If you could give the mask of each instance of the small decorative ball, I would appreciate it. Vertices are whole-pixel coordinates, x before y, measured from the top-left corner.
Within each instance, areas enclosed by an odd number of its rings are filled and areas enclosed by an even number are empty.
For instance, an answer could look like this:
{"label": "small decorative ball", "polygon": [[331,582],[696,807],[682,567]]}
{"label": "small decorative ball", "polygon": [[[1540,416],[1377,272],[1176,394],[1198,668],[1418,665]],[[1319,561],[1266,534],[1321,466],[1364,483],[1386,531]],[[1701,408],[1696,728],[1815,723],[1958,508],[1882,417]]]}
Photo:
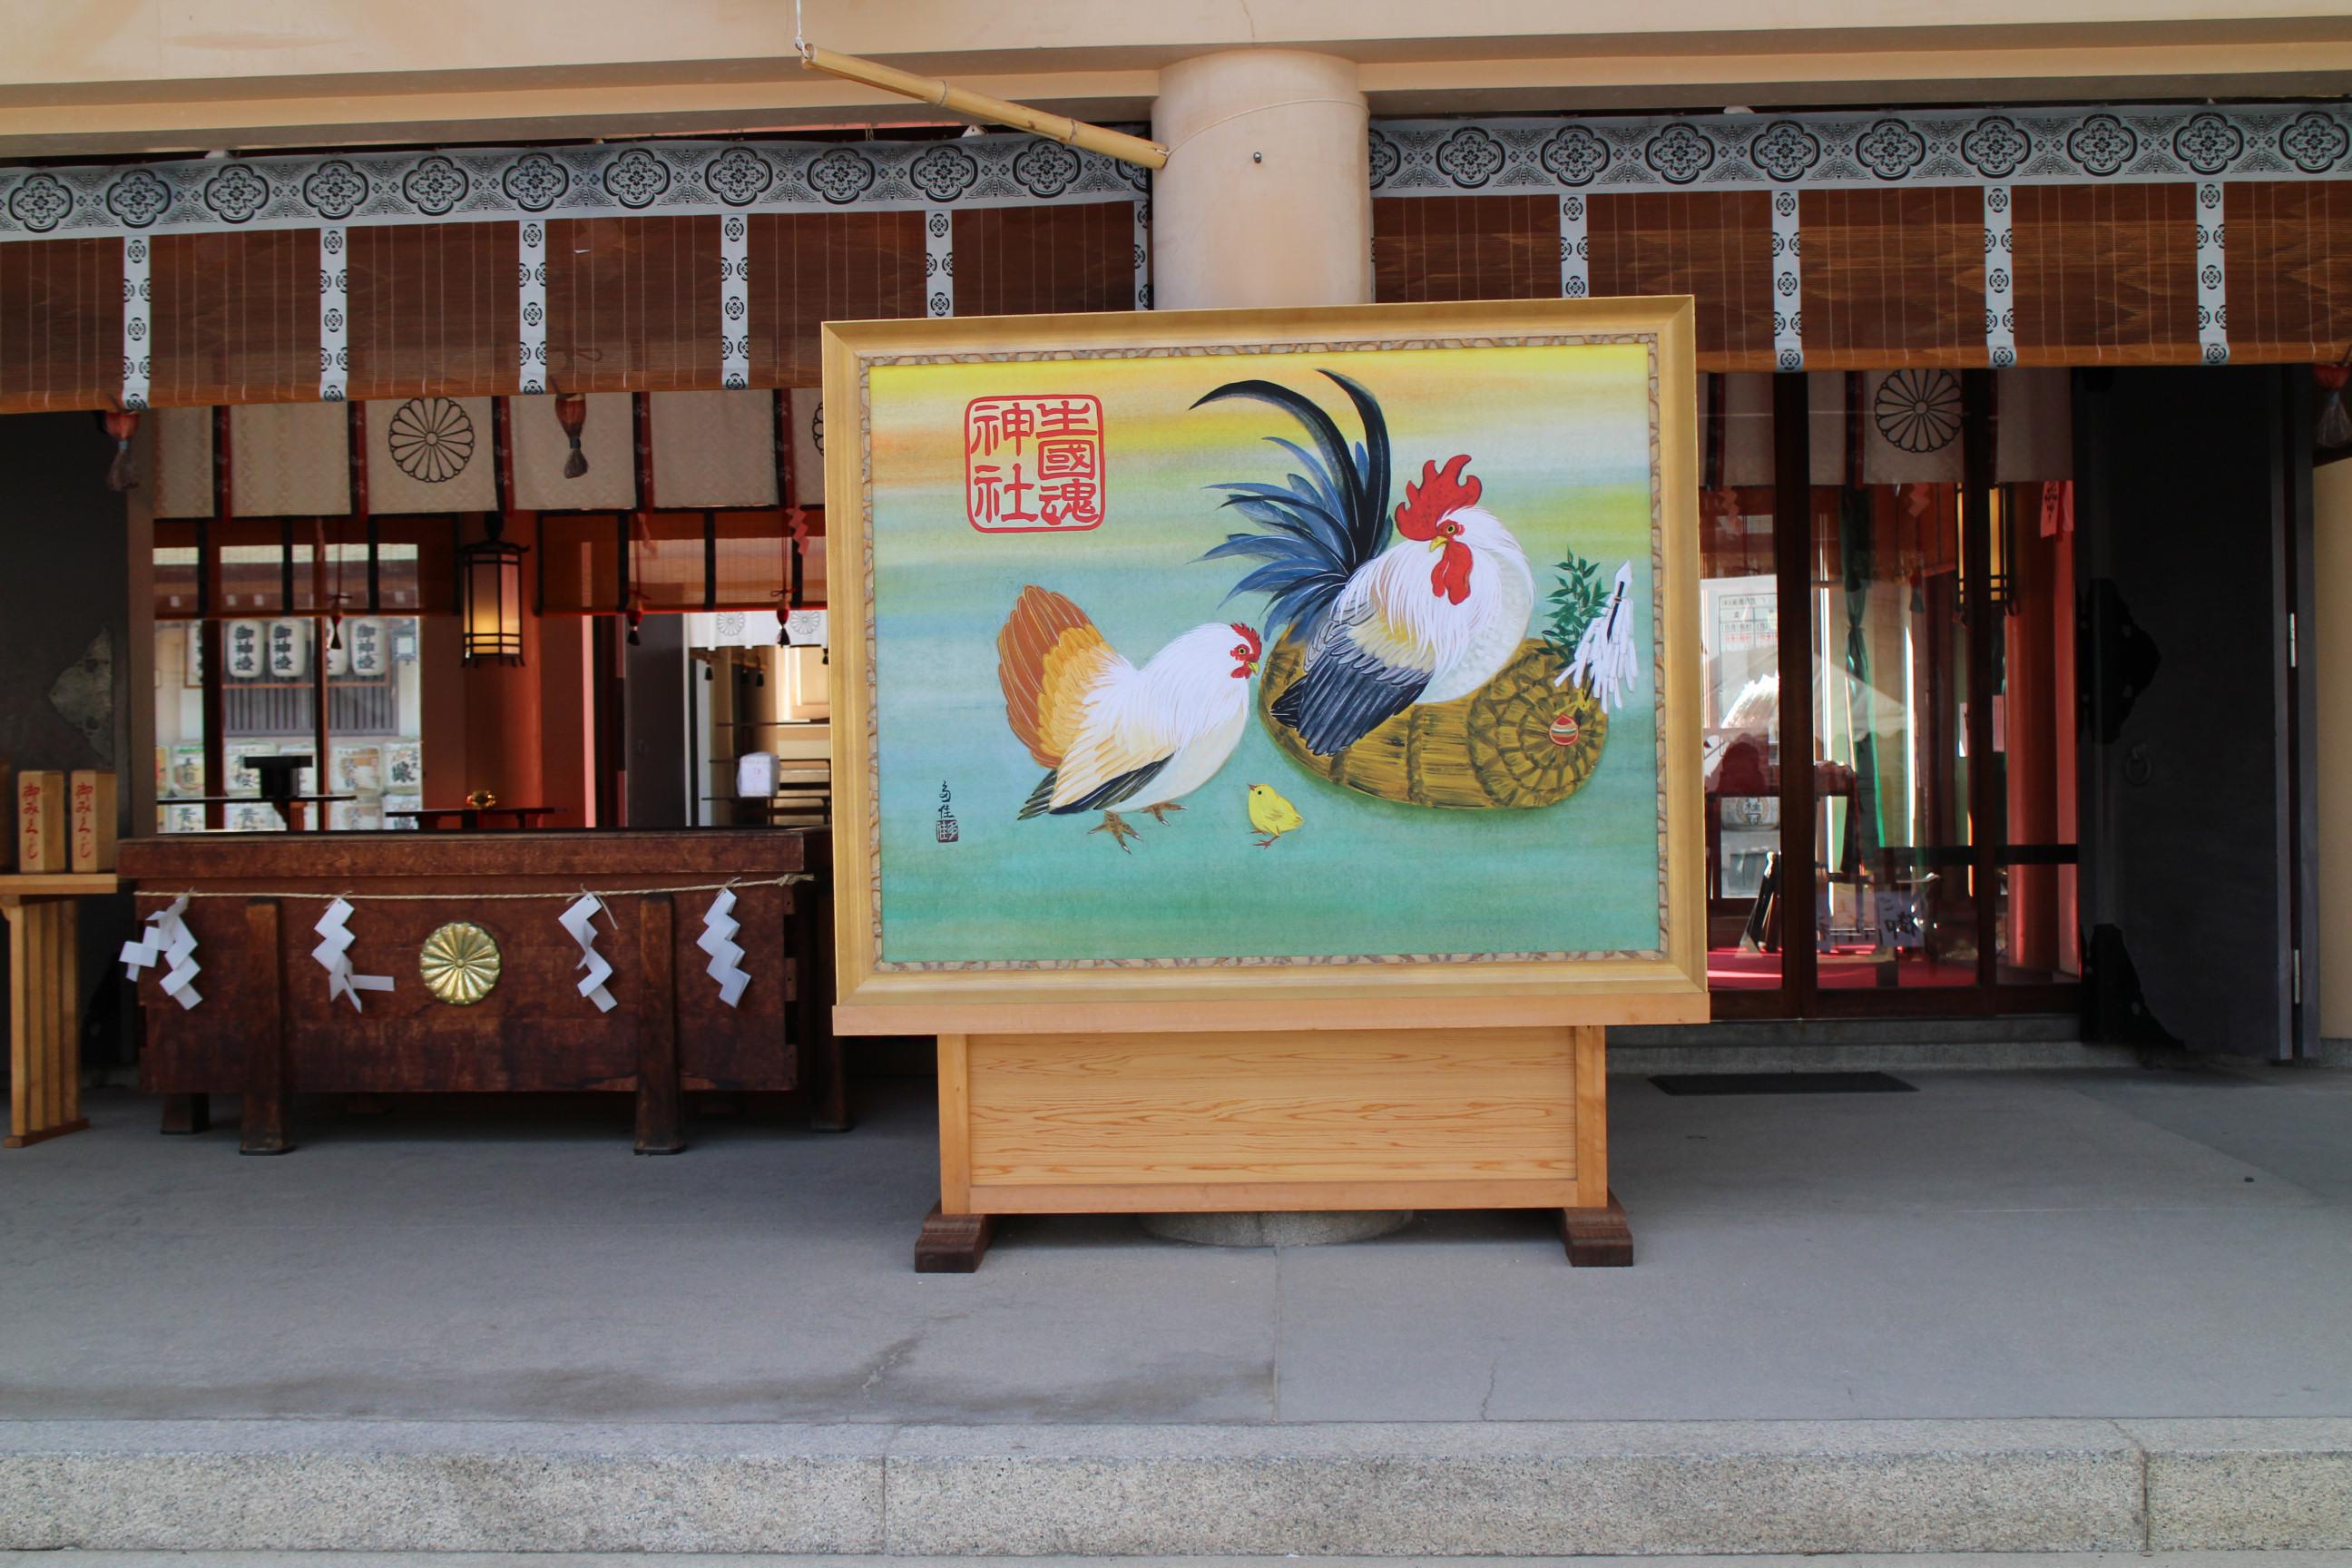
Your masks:
{"label": "small decorative ball", "polygon": [[1549,728],[1549,737],[1553,744],[1564,748],[1574,746],[1580,736],[1580,726],[1571,712],[1562,710],[1555,718]]}

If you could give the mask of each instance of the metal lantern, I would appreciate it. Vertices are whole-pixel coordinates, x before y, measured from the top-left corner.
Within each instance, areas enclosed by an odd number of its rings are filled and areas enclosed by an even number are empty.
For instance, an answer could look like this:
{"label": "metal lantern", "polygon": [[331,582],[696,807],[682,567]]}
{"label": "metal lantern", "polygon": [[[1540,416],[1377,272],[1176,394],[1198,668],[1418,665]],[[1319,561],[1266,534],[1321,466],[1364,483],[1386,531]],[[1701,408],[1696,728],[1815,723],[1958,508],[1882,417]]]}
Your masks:
{"label": "metal lantern", "polygon": [[503,540],[503,519],[494,512],[487,518],[487,538],[461,548],[459,568],[463,658],[467,664],[499,662],[519,667],[523,661],[521,562],[526,549]]}

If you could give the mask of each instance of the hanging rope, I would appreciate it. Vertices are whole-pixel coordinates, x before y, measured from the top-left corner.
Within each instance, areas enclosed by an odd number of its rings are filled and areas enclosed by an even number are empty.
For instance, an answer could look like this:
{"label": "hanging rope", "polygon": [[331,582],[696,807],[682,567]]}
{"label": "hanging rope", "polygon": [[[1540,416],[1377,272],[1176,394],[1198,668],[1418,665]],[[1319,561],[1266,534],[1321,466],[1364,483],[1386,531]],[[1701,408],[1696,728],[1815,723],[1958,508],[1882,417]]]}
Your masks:
{"label": "hanging rope", "polygon": [[[425,902],[461,900],[465,901],[575,900],[589,889],[576,888],[567,890],[523,892],[485,892],[471,890],[429,893],[370,893],[325,891],[315,889],[273,891],[247,889],[190,890],[176,895],[142,889],[142,896],[202,899],[266,899],[332,900],[341,899],[353,903],[391,901]],[[761,879],[735,879],[721,882],[604,890],[593,895],[601,900],[719,891],[726,889],[786,886],[815,880],[811,873],[793,873]]]}

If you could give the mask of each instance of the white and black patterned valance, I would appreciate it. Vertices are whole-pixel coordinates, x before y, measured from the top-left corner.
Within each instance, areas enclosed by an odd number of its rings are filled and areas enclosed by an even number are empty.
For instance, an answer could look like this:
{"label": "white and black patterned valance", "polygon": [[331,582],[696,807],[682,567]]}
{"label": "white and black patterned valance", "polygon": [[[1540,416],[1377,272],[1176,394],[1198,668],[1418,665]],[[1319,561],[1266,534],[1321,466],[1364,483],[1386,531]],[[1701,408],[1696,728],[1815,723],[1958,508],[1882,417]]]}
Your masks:
{"label": "white and black patterned valance", "polygon": [[1042,138],[1007,133],[919,142],[703,142],[668,141],[527,149],[470,149],[181,161],[111,166],[0,169],[0,240],[401,224],[654,215],[929,209],[1135,200],[1148,193],[1148,174],[1131,165]]}
{"label": "white and black patterned valance", "polygon": [[2352,105],[2307,103],[2196,107],[2000,110],[1971,108],[1612,119],[1558,117],[1477,121],[1379,121],[1370,132],[1372,189],[1380,195],[1812,188],[1883,188],[1898,185],[2321,179],[2352,175]]}

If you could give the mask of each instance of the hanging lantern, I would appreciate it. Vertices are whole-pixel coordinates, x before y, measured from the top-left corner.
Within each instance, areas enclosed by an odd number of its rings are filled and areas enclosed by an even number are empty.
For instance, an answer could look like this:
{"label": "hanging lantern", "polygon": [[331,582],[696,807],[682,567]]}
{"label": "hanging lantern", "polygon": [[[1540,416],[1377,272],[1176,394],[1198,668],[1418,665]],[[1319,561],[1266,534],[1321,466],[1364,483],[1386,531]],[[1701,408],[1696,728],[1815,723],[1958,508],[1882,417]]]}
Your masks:
{"label": "hanging lantern", "polygon": [[521,560],[526,549],[503,540],[503,517],[494,513],[487,515],[487,538],[460,549],[460,598],[463,616],[462,651],[465,663],[499,662],[519,667],[522,662]]}
{"label": "hanging lantern", "polygon": [[569,451],[562,471],[566,479],[577,479],[588,473],[589,465],[581,444],[587,411],[585,395],[571,393],[554,395],[553,404],[555,416],[569,442]]}
{"label": "hanging lantern", "polygon": [[[1987,601],[1996,610],[2014,616],[2019,608],[2013,566],[2016,556],[2014,518],[2008,486],[1992,485],[1989,494],[1990,527],[1985,589]],[[1965,616],[1970,603],[1972,585],[1966,566],[1966,506],[1955,508],[1958,532],[1955,542],[1956,557],[1960,566],[1956,574],[1955,612]]]}
{"label": "hanging lantern", "polygon": [[267,665],[270,679],[280,681],[299,680],[309,674],[310,623],[290,617],[268,622],[267,637]]}
{"label": "hanging lantern", "polygon": [[103,413],[102,420],[106,432],[116,441],[116,449],[107,471],[106,481],[110,489],[122,492],[133,488],[131,442],[137,428],[140,416],[135,410],[115,410]]}

